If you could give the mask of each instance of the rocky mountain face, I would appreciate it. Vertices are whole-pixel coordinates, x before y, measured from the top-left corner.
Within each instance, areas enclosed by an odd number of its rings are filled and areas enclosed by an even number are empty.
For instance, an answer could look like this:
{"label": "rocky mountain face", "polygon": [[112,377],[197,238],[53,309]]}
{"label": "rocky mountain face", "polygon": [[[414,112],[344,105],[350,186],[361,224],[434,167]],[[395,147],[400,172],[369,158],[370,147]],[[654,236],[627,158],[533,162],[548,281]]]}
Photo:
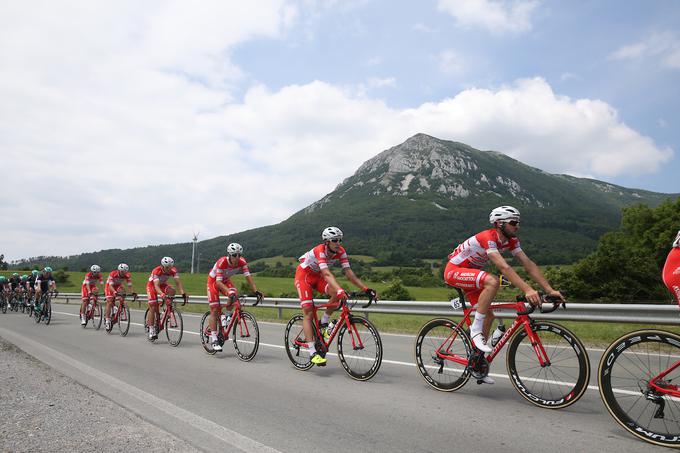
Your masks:
{"label": "rocky mountain face", "polygon": [[[513,205],[522,211],[521,242],[525,251],[540,264],[570,263],[594,250],[598,237],[618,226],[622,207],[636,203],[644,203],[654,206],[678,194],[664,194],[630,189],[600,181],[546,173],[497,152],[476,150],[462,143],[442,140],[423,134],[417,134],[399,145],[384,151],[362,164],[356,172],[339,184],[335,190],[281,223],[200,242],[199,247],[207,262],[221,254],[225,241],[236,241],[245,245],[249,259],[278,255],[298,256],[317,243],[322,229],[329,225],[338,225],[345,233],[345,243],[350,253],[372,255],[394,263],[407,264],[415,258],[444,258],[460,242],[488,226],[488,214],[492,208],[501,205]],[[127,255],[129,264],[145,266],[149,256],[172,255],[181,265],[188,266],[191,249],[187,243],[120,251],[106,251],[72,257],[64,261],[71,269],[87,266],[93,262],[105,263],[112,256]]]}

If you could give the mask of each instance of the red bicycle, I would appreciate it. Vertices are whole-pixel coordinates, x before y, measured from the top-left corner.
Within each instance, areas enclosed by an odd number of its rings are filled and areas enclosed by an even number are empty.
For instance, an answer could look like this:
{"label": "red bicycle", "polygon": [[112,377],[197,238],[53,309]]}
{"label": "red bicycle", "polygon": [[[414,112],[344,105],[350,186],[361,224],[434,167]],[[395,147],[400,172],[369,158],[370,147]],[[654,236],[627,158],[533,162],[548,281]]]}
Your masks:
{"label": "red bicycle", "polygon": [[[168,296],[167,294],[161,299],[164,306],[162,314],[156,312],[155,326],[157,334],[165,330],[167,340],[171,346],[175,347],[180,344],[183,334],[183,322],[180,310],[176,308],[176,304],[174,300],[174,296]],[[144,314],[145,326],[145,330],[148,339],[148,333],[149,329],[145,322],[148,318],[149,307]],[[188,300],[186,293],[183,297],[182,307],[186,304]],[[155,342],[155,338],[148,341]]]}
{"label": "red bicycle", "polygon": [[[218,328],[217,336],[221,347],[228,340],[231,332],[234,347],[237,357],[241,360],[247,362],[252,360],[255,356],[259,347],[259,330],[257,322],[254,316],[250,313],[242,310],[242,305],[244,305],[248,296],[243,295],[239,297],[232,296],[233,310],[226,326],[221,323],[219,319],[217,320]],[[200,325],[200,336],[202,345],[206,353],[213,355],[217,352],[211,346],[211,336],[212,332],[208,324],[208,317],[211,315],[209,310],[203,316]],[[258,305],[260,300],[256,298],[256,302],[252,306],[254,307]]]}
{"label": "red bicycle", "polygon": [[83,328],[86,328],[90,321],[92,326],[95,330],[99,330],[101,326],[103,318],[102,315],[102,309],[98,301],[98,294],[93,292],[89,294],[88,300],[88,304],[85,309],[84,316],[85,314],[85,324],[81,324]]}
{"label": "red bicycle", "polygon": [[[378,371],[382,361],[383,351],[381,339],[378,331],[370,321],[363,317],[353,315],[351,309],[357,302],[356,297],[369,297],[368,302],[361,308],[368,308],[374,301],[370,295],[362,292],[348,293],[348,300],[314,306],[313,312],[314,338],[316,350],[320,355],[325,356],[337,334],[337,355],[345,371],[354,379],[364,381],[372,378]],[[310,369],[313,365],[308,352],[308,347],[303,328],[303,314],[298,314],[291,318],[286,327],[284,337],[286,351],[289,358],[294,367],[303,371]],[[337,321],[328,327],[328,339],[325,339],[320,330],[317,314],[318,309],[330,307],[341,307],[341,313]]]}
{"label": "red bicycle", "polygon": [[[130,310],[125,300],[127,295],[125,294],[117,293],[115,296],[112,308],[111,321],[109,327],[105,332],[110,333],[112,330],[114,325],[118,324],[120,335],[124,337],[128,334],[130,325]],[[138,296],[137,293],[132,293],[132,303],[136,301]]]}
{"label": "red bicycle", "polygon": [[[415,358],[418,370],[427,383],[439,391],[455,391],[464,386],[472,375],[480,384],[489,371],[489,366],[505,344],[510,342],[506,357],[506,365],[510,380],[515,388],[526,400],[540,407],[555,409],[566,407],[577,401],[587,389],[590,375],[590,364],[586,349],[578,338],[566,328],[551,322],[532,320],[529,315],[535,311],[535,306],[526,307],[524,296],[518,296],[516,302],[492,303],[491,310],[514,309],[518,315],[487,356],[473,346],[468,329],[471,324],[470,316],[474,309],[466,306],[463,293],[459,290],[459,298],[454,300],[454,308],[463,308],[463,318],[459,323],[445,318],[434,319],[425,324],[418,333],[415,344]],[[541,312],[549,313],[564,305],[562,300],[542,295],[542,301],[552,303],[553,307]]]}

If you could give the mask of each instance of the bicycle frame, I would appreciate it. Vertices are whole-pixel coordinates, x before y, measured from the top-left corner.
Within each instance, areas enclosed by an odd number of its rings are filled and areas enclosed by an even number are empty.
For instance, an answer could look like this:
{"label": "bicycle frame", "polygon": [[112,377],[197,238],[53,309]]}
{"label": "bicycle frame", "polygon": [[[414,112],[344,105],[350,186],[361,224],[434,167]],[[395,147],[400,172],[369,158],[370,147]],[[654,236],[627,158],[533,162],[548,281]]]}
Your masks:
{"label": "bicycle frame", "polygon": [[165,306],[161,317],[159,305],[159,312],[156,317],[157,324],[157,333],[159,333],[165,329],[165,325],[168,318],[172,316],[175,309],[174,304],[174,296],[172,297],[166,295],[163,299]]}
{"label": "bicycle frame", "polygon": [[[363,343],[356,327],[349,322],[351,313],[346,301],[322,304],[318,306],[314,305],[313,308],[312,319],[315,335],[318,341],[324,347],[324,352],[328,351],[341,326],[345,324],[351,335],[352,344],[353,348],[363,349]],[[319,309],[332,307],[336,309],[339,305],[341,308],[341,313],[331,332],[327,341],[324,338],[319,328],[319,322],[317,313]],[[307,342],[296,338],[294,343],[301,348],[308,349]]]}
{"label": "bicycle frame", "polygon": [[[550,361],[538,335],[531,329],[531,318],[526,314],[522,314],[526,307],[524,302],[512,302],[510,303],[495,303],[490,306],[491,310],[504,309],[515,309],[517,312],[517,316],[511,325],[493,348],[492,351],[485,356],[486,361],[490,364],[503,347],[517,330],[523,327],[527,333],[539,361],[542,367],[550,365]],[[446,352],[457,336],[458,329],[464,326],[470,327],[472,323],[470,316],[474,309],[472,308],[465,308],[463,318],[438,350],[436,352],[437,356],[441,359],[452,361],[466,367],[470,364],[468,358],[457,355],[446,354]]]}
{"label": "bicycle frame", "polygon": [[[673,397],[680,398],[680,388],[679,386],[663,380],[665,376],[666,376],[675,370],[680,366],[680,361],[676,361],[673,365],[668,368],[652,378],[648,381],[649,388],[660,394],[667,395]],[[659,381],[663,382],[663,385],[659,385]]]}

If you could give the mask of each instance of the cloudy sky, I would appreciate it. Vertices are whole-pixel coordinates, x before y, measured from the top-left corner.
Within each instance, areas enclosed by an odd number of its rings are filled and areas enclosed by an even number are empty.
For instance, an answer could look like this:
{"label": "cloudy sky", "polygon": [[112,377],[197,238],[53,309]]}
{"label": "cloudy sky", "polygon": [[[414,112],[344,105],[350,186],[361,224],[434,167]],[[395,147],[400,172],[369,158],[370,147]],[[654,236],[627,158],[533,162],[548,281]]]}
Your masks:
{"label": "cloudy sky", "polygon": [[66,255],[95,250],[188,241],[196,230],[203,239],[279,222],[329,192],[365,160],[419,132],[502,152],[546,171],[592,177],[626,186],[664,192],[680,192],[680,1],[421,0],[255,1],[23,1],[0,0],[0,166],[5,194],[0,201],[0,251],[9,259],[48,254]]}

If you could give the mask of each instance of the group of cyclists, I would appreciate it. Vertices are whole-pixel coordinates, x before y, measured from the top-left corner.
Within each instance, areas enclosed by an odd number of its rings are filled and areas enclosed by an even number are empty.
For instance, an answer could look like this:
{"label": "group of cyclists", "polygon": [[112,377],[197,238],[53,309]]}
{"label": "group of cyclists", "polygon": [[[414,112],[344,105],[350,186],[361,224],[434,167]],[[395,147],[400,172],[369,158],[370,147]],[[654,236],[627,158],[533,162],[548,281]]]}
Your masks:
{"label": "group of cyclists", "polygon": [[0,276],[0,304],[10,305],[15,300],[17,304],[21,304],[26,309],[39,311],[43,300],[41,296],[52,290],[56,290],[56,284],[50,267],[46,267],[41,271],[33,270],[30,275],[20,275],[15,272],[8,278],[4,276]]}
{"label": "group of cyclists", "polygon": [[[520,211],[512,206],[501,206],[492,210],[489,216],[490,228],[474,235],[458,245],[450,255],[444,273],[444,279],[447,285],[461,289],[467,300],[477,309],[470,331],[470,336],[474,346],[484,353],[491,352],[489,333],[494,317],[490,307],[500,286],[500,278],[483,270],[490,260],[500,273],[525,295],[527,301],[534,305],[541,303],[538,292],[517,273],[501,255],[508,250],[547,295],[563,300],[563,295],[552,287],[539,268],[521,248],[518,236],[520,225]],[[303,326],[312,363],[319,366],[325,365],[326,359],[315,350],[313,318],[314,294],[318,293],[330,298],[330,304],[320,320],[320,331],[326,336],[328,323],[338,302],[347,298],[347,294],[329,268],[339,265],[344,275],[351,283],[374,299],[379,295],[351,271],[348,253],[342,245],[344,234],[339,228],[331,226],[324,229],[321,235],[322,242],[300,256],[295,276],[295,283],[304,317]],[[231,280],[232,275],[243,274],[258,300],[263,298],[250,272],[240,244],[230,242],[226,248],[226,255],[219,258],[212,267],[207,277],[207,293],[210,312],[209,323],[213,350],[222,350],[216,334],[218,320],[225,327],[238,292]],[[120,263],[108,276],[104,285],[100,265],[92,265],[82,284],[81,324],[86,324],[85,311],[90,296],[97,293],[103,283],[106,300],[105,317],[106,329],[110,330],[112,307],[116,296],[134,292],[128,264]],[[187,297],[178,272],[171,257],[163,257],[157,267],[150,273],[146,286],[149,310],[146,323],[150,340],[157,337],[154,320],[158,314],[159,300],[177,293]],[[45,267],[42,272],[35,270],[29,275],[14,273],[10,279],[0,276],[0,288],[5,296],[26,292],[28,300],[40,301],[40,294],[57,288],[50,267]],[[663,281],[676,299],[680,303],[680,233],[679,231],[663,270]],[[486,376],[483,383],[493,384],[493,378]],[[168,283],[170,279],[174,280],[176,288]],[[226,296],[226,303],[221,303],[221,296]]]}

